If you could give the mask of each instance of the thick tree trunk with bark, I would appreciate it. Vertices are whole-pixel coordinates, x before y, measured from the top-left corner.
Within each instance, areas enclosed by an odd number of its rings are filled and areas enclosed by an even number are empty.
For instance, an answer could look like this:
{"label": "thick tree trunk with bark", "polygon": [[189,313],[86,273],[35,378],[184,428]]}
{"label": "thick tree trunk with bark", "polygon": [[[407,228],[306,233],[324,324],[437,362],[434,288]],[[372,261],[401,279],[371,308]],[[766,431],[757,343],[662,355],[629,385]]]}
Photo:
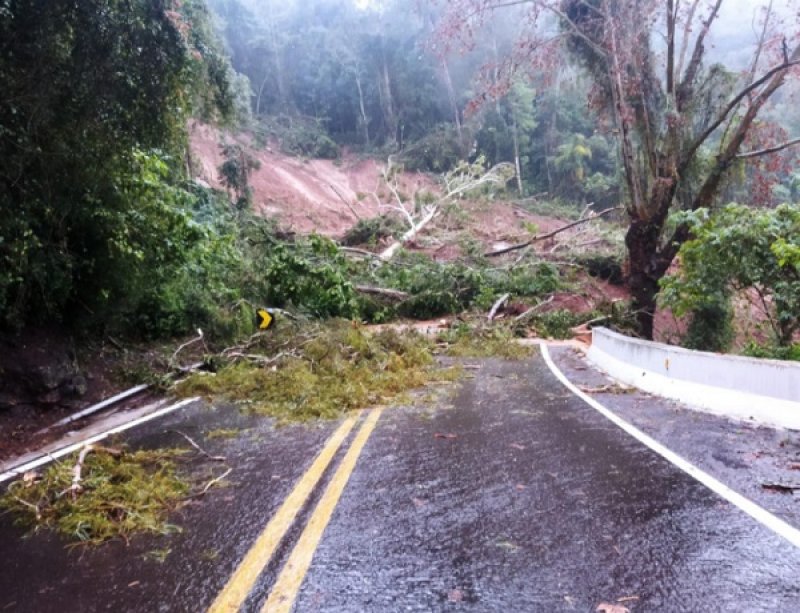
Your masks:
{"label": "thick tree trunk with bark", "polygon": [[654,320],[656,308],[656,299],[659,287],[659,282],[665,271],[658,252],[661,230],[657,225],[646,220],[632,220],[626,235],[625,239],[629,260],[628,285],[632,299],[632,308],[635,314],[639,329],[639,333],[645,338],[652,339],[654,331]]}
{"label": "thick tree trunk with bark", "polygon": [[660,280],[664,277],[676,254],[678,245],[686,240],[685,236],[676,234],[665,244],[663,236],[666,222],[677,188],[677,181],[670,175],[673,165],[671,161],[662,158],[659,165],[659,175],[656,179],[649,198],[640,212],[629,208],[630,224],[625,238],[629,262],[628,286],[632,297],[632,305],[639,327],[639,332],[644,338],[653,339],[654,321]]}

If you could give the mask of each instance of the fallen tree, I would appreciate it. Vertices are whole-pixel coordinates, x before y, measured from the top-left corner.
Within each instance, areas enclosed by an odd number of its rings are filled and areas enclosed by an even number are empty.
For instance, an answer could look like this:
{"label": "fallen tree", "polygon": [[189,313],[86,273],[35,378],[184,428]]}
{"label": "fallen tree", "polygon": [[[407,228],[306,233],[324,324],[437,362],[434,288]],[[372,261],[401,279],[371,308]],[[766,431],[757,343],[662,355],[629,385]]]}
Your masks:
{"label": "fallen tree", "polygon": [[514,166],[509,163],[501,163],[486,171],[484,165],[484,160],[481,156],[475,163],[462,162],[443,176],[443,193],[434,199],[432,203],[427,205],[419,205],[416,196],[409,202],[401,197],[398,182],[398,177],[402,170],[402,166],[395,163],[390,157],[383,175],[384,184],[394,197],[392,203],[382,203],[376,191],[372,193],[380,207],[397,212],[403,217],[409,227],[407,231],[379,254],[380,260],[389,261],[408,242],[414,238],[421,230],[437,216],[443,206],[484,187],[493,187],[501,189],[515,176]]}
{"label": "fallen tree", "polygon": [[484,253],[484,257],[496,257],[501,255],[528,247],[534,243],[552,238],[565,231],[588,222],[602,218],[615,211],[622,210],[622,207],[613,207],[570,223],[546,234],[537,235],[524,242],[497,250]]}

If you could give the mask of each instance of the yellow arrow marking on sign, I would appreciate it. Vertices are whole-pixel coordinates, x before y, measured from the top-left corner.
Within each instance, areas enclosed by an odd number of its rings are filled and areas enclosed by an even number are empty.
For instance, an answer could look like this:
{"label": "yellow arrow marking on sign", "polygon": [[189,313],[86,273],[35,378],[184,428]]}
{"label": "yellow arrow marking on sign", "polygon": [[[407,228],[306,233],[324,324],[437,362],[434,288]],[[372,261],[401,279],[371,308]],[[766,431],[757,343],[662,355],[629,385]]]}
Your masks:
{"label": "yellow arrow marking on sign", "polygon": [[260,319],[259,329],[266,330],[273,324],[274,318],[266,309],[260,309],[256,312]]}

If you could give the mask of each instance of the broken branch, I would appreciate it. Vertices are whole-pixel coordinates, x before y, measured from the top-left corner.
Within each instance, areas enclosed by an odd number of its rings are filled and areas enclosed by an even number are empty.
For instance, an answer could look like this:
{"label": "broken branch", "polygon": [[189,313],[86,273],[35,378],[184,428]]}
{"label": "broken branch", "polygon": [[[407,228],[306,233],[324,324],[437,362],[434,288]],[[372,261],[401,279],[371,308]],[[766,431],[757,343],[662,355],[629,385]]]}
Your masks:
{"label": "broken branch", "polygon": [[179,346],[173,354],[170,362],[174,367],[180,368],[180,366],[177,362],[177,357],[180,352],[190,346],[196,343],[201,342],[205,345],[203,329],[197,328],[198,337],[186,342]]}
{"label": "broken branch", "polygon": [[267,358],[266,356],[254,354],[248,354],[236,351],[233,351],[225,354],[225,357],[232,360],[245,359],[260,365],[263,366],[267,366],[276,362],[281,358],[287,356],[288,354],[284,352],[279,353],[273,357]]}
{"label": "broken branch", "polygon": [[494,257],[525,248],[531,245],[535,242],[546,240],[574,227],[581,225],[590,221],[596,220],[622,208],[623,207],[613,207],[602,211],[592,216],[572,222],[549,233],[535,236],[526,242],[515,245],[494,251],[483,253],[484,257]]}
{"label": "broken branch", "polygon": [[500,308],[510,299],[511,295],[510,293],[505,293],[495,302],[490,311],[487,317],[488,321],[492,321],[495,317]]}
{"label": "broken branch", "polygon": [[38,505],[29,502],[24,500],[13,494],[10,494],[15,501],[29,508],[33,509],[36,515],[36,520],[40,521],[42,517],[41,515],[41,511]]}
{"label": "broken branch", "polygon": [[400,301],[407,300],[410,296],[407,292],[388,288],[382,288],[373,286],[361,285],[356,285],[355,288],[358,292],[368,294],[376,295]]}
{"label": "broken branch", "polygon": [[122,454],[121,450],[90,444],[83,447],[73,468],[73,477],[71,486],[59,494],[60,497],[68,493],[72,494],[74,500],[83,489],[81,484],[82,478],[82,471],[87,455],[92,452],[104,452],[118,459]]}
{"label": "broken branch", "polygon": [[544,301],[530,308],[518,316],[514,320],[515,322],[519,322],[523,321],[529,317],[539,309],[544,306],[548,304],[553,302],[555,296],[551,296],[551,297]]}
{"label": "broken branch", "polygon": [[796,491],[800,491],[800,485],[791,485],[768,482],[762,484],[762,488],[780,492],[785,493],[792,493]]}
{"label": "broken branch", "polygon": [[189,500],[194,498],[198,498],[203,496],[207,493],[209,489],[224,479],[232,472],[233,468],[229,468],[219,476],[209,481],[201,491],[186,497],[184,500]]}
{"label": "broken branch", "polygon": [[171,430],[185,438],[189,444],[193,446],[196,450],[208,458],[214,461],[220,461],[224,462],[227,459],[223,456],[214,456],[210,454],[205,450],[198,445],[194,440],[184,433],[180,431],[176,430]]}

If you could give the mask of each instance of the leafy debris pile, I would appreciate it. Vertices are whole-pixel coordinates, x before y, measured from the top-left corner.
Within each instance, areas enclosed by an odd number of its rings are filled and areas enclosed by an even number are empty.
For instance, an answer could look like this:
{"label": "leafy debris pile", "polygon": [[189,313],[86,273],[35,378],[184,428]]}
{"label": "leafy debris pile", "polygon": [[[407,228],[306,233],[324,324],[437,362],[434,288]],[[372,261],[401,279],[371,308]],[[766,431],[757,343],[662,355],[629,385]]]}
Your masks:
{"label": "leafy debris pile", "polygon": [[176,386],[176,394],[185,397],[201,395],[207,398],[237,402],[250,411],[286,421],[302,421],[317,418],[334,418],[348,411],[391,402],[403,393],[430,383],[455,380],[459,374],[459,368],[443,368],[435,364],[432,343],[416,331],[398,332],[390,328],[374,334],[360,325],[341,320],[332,320],[326,323],[288,326],[271,333],[257,335],[248,342],[244,351],[227,352],[227,356],[239,358],[225,362],[215,373],[196,373]]}
{"label": "leafy debris pile", "polygon": [[463,322],[439,334],[438,340],[443,344],[446,355],[453,357],[467,357],[471,358],[496,357],[514,360],[523,359],[530,356],[533,352],[533,348],[529,345],[522,345],[515,336],[511,327],[496,324],[488,325],[471,325]]}
{"label": "leafy debris pile", "polygon": [[168,514],[177,508],[190,492],[190,484],[178,474],[175,460],[188,451],[178,448],[129,452],[117,449],[95,447],[62,461],[53,463],[42,473],[29,473],[11,484],[0,499],[0,507],[14,514],[18,524],[35,530],[49,528],[68,538],[89,544],[98,544],[118,537],[126,541],[135,533],[150,533],[164,535],[180,531],[180,527],[167,522]]}

